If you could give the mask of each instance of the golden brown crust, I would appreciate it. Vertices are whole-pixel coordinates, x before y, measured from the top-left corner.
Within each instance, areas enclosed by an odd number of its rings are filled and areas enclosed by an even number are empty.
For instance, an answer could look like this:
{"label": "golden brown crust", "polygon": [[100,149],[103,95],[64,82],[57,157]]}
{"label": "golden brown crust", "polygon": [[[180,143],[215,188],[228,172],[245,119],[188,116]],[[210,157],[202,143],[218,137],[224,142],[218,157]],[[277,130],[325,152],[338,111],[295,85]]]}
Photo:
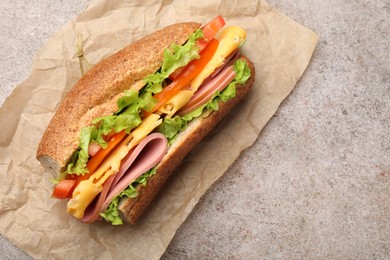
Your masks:
{"label": "golden brown crust", "polygon": [[102,61],[82,77],[64,98],[44,133],[40,143],[38,147],[36,156],[44,167],[52,172],[59,173],[65,166],[78,146],[79,134],[82,127],[90,124],[92,118],[96,118],[96,115],[102,116],[111,114],[117,110],[116,101],[121,92],[143,79],[145,76],[158,70],[161,65],[163,58],[163,51],[173,43],[182,45],[188,38],[188,36],[201,25],[197,23],[180,23],[166,27],[139,40]]}
{"label": "golden brown crust", "polygon": [[247,94],[248,94],[253,84],[255,76],[255,69],[252,63],[247,58],[243,57],[247,62],[251,70],[251,76],[245,85],[241,85],[237,87],[236,97],[224,103],[220,102],[218,111],[212,112],[207,118],[199,118],[190,123],[186,130],[182,132],[174,144],[169,149],[167,154],[159,164],[157,167],[157,172],[148,181],[146,186],[139,185],[138,189],[139,193],[136,198],[122,200],[119,206],[120,215],[123,220],[131,224],[135,224],[138,219],[142,215],[168,179],[176,167],[180,165],[185,156],[215,127],[225,115],[231,111],[236,104]]}

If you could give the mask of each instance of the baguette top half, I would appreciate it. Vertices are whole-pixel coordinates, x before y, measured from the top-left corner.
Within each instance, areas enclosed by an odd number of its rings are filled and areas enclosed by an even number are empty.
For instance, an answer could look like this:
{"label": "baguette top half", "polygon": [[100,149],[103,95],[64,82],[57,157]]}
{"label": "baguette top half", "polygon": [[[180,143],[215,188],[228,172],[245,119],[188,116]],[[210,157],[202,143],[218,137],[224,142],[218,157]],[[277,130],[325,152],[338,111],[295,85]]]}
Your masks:
{"label": "baguette top half", "polygon": [[79,143],[79,137],[81,129],[86,126],[90,125],[92,120],[98,117],[110,115],[117,110],[116,100],[122,96],[124,90],[132,88],[138,90],[142,88],[143,84],[143,78],[149,74],[154,73],[160,68],[162,63],[164,50],[174,44],[183,45],[191,34],[201,26],[197,23],[179,23],[164,28],[153,33],[135,42],[100,62],[84,75],[79,80],[61,102],[57,110],[44,133],[38,147],[36,156],[44,168],[55,174],[60,173],[64,168],[77,148]]}

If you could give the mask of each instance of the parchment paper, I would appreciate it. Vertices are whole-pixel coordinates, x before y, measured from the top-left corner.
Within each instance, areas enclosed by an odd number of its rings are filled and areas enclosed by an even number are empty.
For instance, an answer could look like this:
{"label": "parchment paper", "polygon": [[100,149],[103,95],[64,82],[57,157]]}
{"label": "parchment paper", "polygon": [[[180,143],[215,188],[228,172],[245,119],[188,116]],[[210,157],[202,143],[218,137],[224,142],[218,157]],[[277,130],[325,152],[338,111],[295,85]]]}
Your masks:
{"label": "parchment paper", "polygon": [[[273,115],[282,101],[292,90],[308,64],[318,39],[316,34],[291,20],[270,6],[264,1],[219,1],[215,0],[201,1],[175,1],[169,4],[164,1],[111,1],[97,0],[91,2],[90,6],[76,18],[69,22],[48,41],[38,52],[34,61],[31,76],[17,88],[0,109],[0,124],[2,128],[0,139],[0,170],[1,174],[0,193],[0,231],[14,243],[35,258],[102,259],[112,258],[141,259],[157,259],[163,254],[174,234],[204,193],[225,171],[239,155],[241,151],[253,143],[266,123]],[[75,49],[76,37],[80,32],[84,38],[84,51],[89,61],[94,63],[142,36],[166,25],[180,21],[208,21],[218,14],[224,15],[229,24],[239,25],[247,29],[248,39],[243,52],[253,60],[256,68],[256,80],[254,89],[248,98],[209,136],[193,151],[152,206],[150,210],[138,225],[114,227],[106,223],[84,224],[65,213],[65,202],[50,199],[52,185],[48,176],[34,157],[38,142],[60,100],[81,75]]]}

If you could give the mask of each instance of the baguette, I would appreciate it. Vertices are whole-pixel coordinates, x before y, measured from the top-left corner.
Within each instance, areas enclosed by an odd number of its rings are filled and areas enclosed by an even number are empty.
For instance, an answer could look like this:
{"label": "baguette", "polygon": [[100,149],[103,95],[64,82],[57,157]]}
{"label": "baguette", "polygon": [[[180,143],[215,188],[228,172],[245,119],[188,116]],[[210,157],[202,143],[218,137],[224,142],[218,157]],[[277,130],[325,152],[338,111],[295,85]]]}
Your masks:
{"label": "baguette", "polygon": [[[36,156],[44,168],[56,175],[65,171],[69,162],[80,147],[79,139],[81,130],[92,125],[93,120],[100,117],[113,115],[119,108],[117,101],[124,96],[124,90],[135,90],[138,94],[145,85],[145,77],[159,70],[164,58],[164,51],[173,44],[183,45],[194,32],[201,26],[197,23],[180,23],[166,27],[139,40],[100,62],[80,79],[61,102],[43,135],[38,147]],[[135,187],[139,194],[132,198],[123,197],[120,201],[117,209],[121,219],[134,225],[142,215],[173,172],[180,164],[185,157],[218,123],[244,96],[248,94],[253,84],[255,76],[255,68],[247,57],[240,55],[239,51],[234,51],[226,64],[226,69],[222,66],[223,72],[230,68],[233,73],[232,65],[239,56],[241,60],[241,65],[246,63],[251,75],[243,84],[236,84],[236,95],[225,102],[219,101],[218,105],[219,109],[208,113],[192,120],[184,131],[178,134],[174,142],[164,152],[155,164],[156,173],[149,177],[145,186],[140,184]],[[69,190],[71,197],[54,197],[59,198],[72,198],[68,203],[68,211],[88,224],[98,219],[99,211],[93,210],[83,218],[84,211],[88,205],[99,210],[101,203],[107,195],[98,196],[99,192],[112,195],[111,183],[114,187],[118,180],[122,178],[115,165],[126,164],[123,155],[130,154],[130,143],[140,135],[130,134],[106,157],[97,170],[87,167],[91,175],[87,174],[86,179],[81,178],[77,179],[78,183],[72,185],[73,189]],[[242,40],[240,33],[236,32],[230,40],[237,46]],[[227,53],[231,46],[228,42],[221,53],[214,52],[213,57]],[[219,78],[227,82],[233,79],[230,73],[229,80],[221,73]],[[203,92],[198,96],[205,100],[204,95],[211,97],[210,93]],[[159,110],[161,114],[152,114],[161,120],[163,110]],[[103,186],[104,182],[106,190],[98,190],[97,185]],[[144,110],[144,120],[150,117]],[[85,191],[84,197],[79,197],[81,190]],[[112,199],[106,199],[104,203],[109,203]],[[126,150],[125,154],[116,152]],[[227,32],[239,30],[234,28]],[[144,158],[150,161],[150,156]],[[96,191],[95,199],[91,201]],[[184,90],[194,92],[197,90]],[[119,190],[119,186],[114,189]]]}

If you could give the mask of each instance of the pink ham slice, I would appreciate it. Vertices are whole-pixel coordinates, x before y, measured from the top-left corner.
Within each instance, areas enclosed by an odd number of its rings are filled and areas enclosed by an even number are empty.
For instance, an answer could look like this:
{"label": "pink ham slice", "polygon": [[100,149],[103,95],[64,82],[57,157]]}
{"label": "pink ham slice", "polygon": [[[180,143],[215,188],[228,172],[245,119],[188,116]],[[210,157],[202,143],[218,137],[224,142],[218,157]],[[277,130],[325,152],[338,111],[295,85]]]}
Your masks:
{"label": "pink ham slice", "polygon": [[97,144],[93,142],[91,143],[90,144],[88,150],[88,152],[89,156],[93,156],[99,151],[101,147]]}
{"label": "pink ham slice", "polygon": [[203,85],[196,91],[189,102],[178,111],[178,115],[182,116],[193,111],[199,107],[207,103],[212,97],[216,91],[222,91],[234,78],[236,74],[233,68],[233,66],[229,66],[224,68],[219,74]]}
{"label": "pink ham slice", "polygon": [[239,58],[241,54],[239,49],[235,49],[230,55],[226,57],[223,63],[220,67],[216,68],[212,74],[203,81],[202,85],[204,85],[206,84],[212,79],[219,74],[219,72],[225,68],[230,66],[234,64],[235,61]]}
{"label": "pink ham slice", "polygon": [[103,190],[101,192],[87,208],[82,219],[83,222],[90,223],[100,219],[100,212],[104,212],[114,197],[121,193],[125,189],[136,179],[144,173],[158,164],[167,152],[168,144],[166,137],[159,133],[152,133],[143,140],[140,143],[131,153],[123,159],[121,167],[118,173],[109,177],[103,186]]}

